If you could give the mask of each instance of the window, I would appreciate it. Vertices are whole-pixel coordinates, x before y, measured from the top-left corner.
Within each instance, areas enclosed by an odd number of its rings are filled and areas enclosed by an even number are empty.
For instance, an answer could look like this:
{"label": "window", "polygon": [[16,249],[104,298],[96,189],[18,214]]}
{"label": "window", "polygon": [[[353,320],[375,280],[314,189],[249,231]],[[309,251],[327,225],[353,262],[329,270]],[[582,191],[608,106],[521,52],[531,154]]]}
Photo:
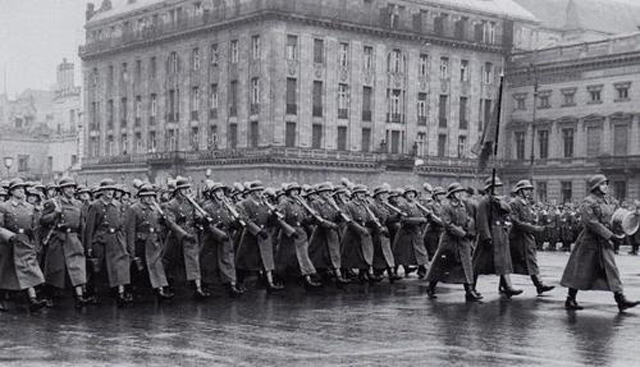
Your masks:
{"label": "window", "polygon": [[260,87],[259,78],[256,77],[251,79],[251,107],[250,105],[252,115],[257,114],[259,113],[260,99]]}
{"label": "window", "polygon": [[177,74],[179,71],[179,60],[177,52],[173,51],[175,52],[171,52],[169,59],[169,72],[172,74]]}
{"label": "window", "polygon": [[429,60],[428,55],[424,54],[421,54],[419,60],[419,76],[423,77],[427,77],[428,75]]}
{"label": "window", "polygon": [[526,159],[525,158],[525,132],[523,132],[519,131],[514,133],[515,140],[516,154],[516,159],[521,161]]}
{"label": "window", "polygon": [[562,107],[576,106],[575,100],[575,96],[576,88],[568,88],[566,89],[562,89],[561,91],[563,95],[563,100]]}
{"label": "window", "polygon": [[141,125],[142,105],[142,97],[140,96],[136,96],[135,103],[134,112],[135,126],[138,127]]}
{"label": "window", "polygon": [[155,56],[150,58],[149,75],[151,79],[155,79],[157,74],[157,60]]}
{"label": "window", "polygon": [[191,99],[191,121],[197,121],[199,120],[200,98],[200,90],[198,86],[196,86],[192,88]]}
{"label": "window", "polygon": [[192,70],[195,71],[196,71],[200,70],[200,57],[199,48],[194,48],[192,51]]}
{"label": "window", "polygon": [[388,61],[388,72],[395,73],[400,73],[403,69],[403,60],[402,53],[399,49],[395,49],[389,54]]}
{"label": "window", "polygon": [[460,81],[463,82],[468,82],[469,80],[469,61],[467,60],[461,60],[460,73]]}
{"label": "window", "polygon": [[494,44],[496,43],[496,23],[494,22],[487,22],[486,24],[485,22],[486,32],[485,39],[487,43]]}
{"label": "window", "polygon": [[313,124],[312,129],[312,148],[315,149],[321,149],[322,147],[322,142],[323,128],[321,124]]}
{"label": "window", "polygon": [[587,157],[595,157],[599,156],[601,151],[600,146],[601,146],[602,128],[598,126],[591,126],[587,128]]}
{"label": "window", "polygon": [[364,46],[363,52],[364,56],[363,63],[363,67],[365,71],[370,71],[373,69],[374,53],[373,47],[369,46]]}
{"label": "window", "polygon": [[285,132],[285,146],[288,147],[295,147],[296,143],[296,123],[294,122],[288,122],[286,123]]}
{"label": "window", "polygon": [[126,133],[121,135],[121,141],[120,145],[121,151],[121,155],[127,155],[128,153],[128,136]]}
{"label": "window", "polygon": [[286,89],[286,113],[292,115],[297,115],[297,80],[294,78],[287,78]]}
{"label": "window", "polygon": [[417,156],[426,156],[428,152],[427,149],[427,144],[426,133],[424,132],[419,132],[417,133],[416,142],[416,152],[415,152]]}
{"label": "window", "polygon": [[100,146],[98,137],[91,137],[89,143],[89,154],[91,157],[95,157],[99,156]]}
{"label": "window", "polygon": [[312,106],[312,117],[323,117],[323,100],[322,102],[323,82],[321,81],[313,81],[313,92],[312,99],[313,97]]}
{"label": "window", "polygon": [[447,25],[448,14],[443,13],[441,14],[435,18],[434,23],[434,31],[436,35],[440,36],[444,36],[446,31]]}
{"label": "window", "polygon": [[348,85],[342,83],[338,85],[338,118],[344,119],[348,118]]}
{"label": "window", "polygon": [[292,60],[297,60],[297,49],[298,37],[294,35],[288,35],[287,37],[286,56],[287,60],[294,61]]}
{"label": "window", "polygon": [[417,110],[418,124],[420,126],[426,126],[427,122],[427,93],[419,93],[418,96],[418,112]]}
{"label": "window", "polygon": [[343,67],[347,67],[349,64],[349,44],[344,42],[341,42],[339,46],[339,66]]}
{"label": "window", "polygon": [[213,119],[217,118],[217,113],[219,105],[218,92],[218,88],[217,84],[212,84],[210,85],[209,94],[209,118]]}
{"label": "window", "polygon": [[572,182],[570,181],[562,181],[561,184],[561,188],[562,202],[564,203],[568,203],[572,201]]}
{"label": "window", "polygon": [[210,61],[212,66],[218,66],[219,58],[218,44],[212,44],[210,50]]}
{"label": "window", "polygon": [[547,201],[547,182],[543,181],[538,181],[537,184],[536,193],[537,191],[539,201],[543,202],[543,203]]}
{"label": "window", "polygon": [[459,129],[464,130],[468,129],[468,121],[467,110],[468,98],[466,97],[460,97],[459,104]]}
{"label": "window", "polygon": [[324,62],[324,40],[320,39],[314,39],[314,63],[319,64],[325,63]]}
{"label": "window", "polygon": [[207,141],[207,146],[209,150],[212,150],[217,149],[217,125],[211,125],[209,128],[208,132]]}
{"label": "window", "polygon": [[373,92],[373,88],[365,86],[363,89],[363,93],[362,116],[362,122],[372,122],[372,108]]}
{"label": "window", "polygon": [[91,85],[94,87],[96,87],[98,84],[99,77],[98,70],[97,68],[94,68],[92,72]]}
{"label": "window", "polygon": [[233,64],[237,64],[239,60],[238,40],[232,40],[230,43],[230,63]]}
{"label": "window", "polygon": [[132,153],[136,154],[143,153],[144,149],[144,143],[142,139],[142,136],[141,132],[136,132],[134,136],[135,141],[134,142],[134,152]]}
{"label": "window", "polygon": [[440,78],[443,79],[448,79],[449,77],[449,58],[443,56],[440,60]]}
{"label": "window", "polygon": [[251,148],[257,148],[259,145],[259,122],[257,121],[251,121],[250,125],[249,134],[249,144]]}
{"label": "window", "polygon": [[563,130],[562,128],[562,133],[564,149],[564,157],[567,158],[572,158],[574,153],[574,129],[572,128],[564,128]]}
{"label": "window", "polygon": [[590,100],[589,100],[588,104],[597,104],[602,103],[601,93],[602,89],[602,85],[598,85],[600,86],[591,86],[587,87],[587,88],[589,95]]}
{"label": "window", "polygon": [[120,108],[121,112],[121,127],[123,127],[127,126],[128,114],[128,106],[127,99],[128,98],[124,97],[121,100],[121,104]]}
{"label": "window", "polygon": [[388,122],[393,123],[403,123],[403,117],[401,105],[402,91],[399,89],[391,89],[393,90],[388,90],[389,110]]}
{"label": "window", "polygon": [[348,138],[347,131],[347,127],[345,126],[338,126],[337,131],[337,150],[342,151],[348,150],[347,149],[347,142]]}
{"label": "window", "polygon": [[542,159],[546,159],[548,158],[549,138],[549,131],[547,130],[540,130],[538,132],[539,154],[539,158]]}
{"label": "window", "polygon": [[362,128],[361,143],[361,151],[364,152],[370,152],[371,150],[371,129],[369,128]]}
{"label": "window", "polygon": [[190,137],[190,147],[192,151],[198,151],[199,149],[199,128],[197,127],[193,127],[191,128]]}
{"label": "window", "polygon": [[447,135],[445,134],[439,134],[438,137],[438,157],[443,157],[446,155],[446,151]]}
{"label": "window", "polygon": [[617,124],[613,126],[613,140],[614,145],[613,150],[613,156],[624,156],[628,154],[629,129],[627,124]]}
{"label": "window", "polygon": [[261,40],[259,35],[256,35],[252,36],[252,59],[255,60],[259,60],[261,57]]}
{"label": "window", "polygon": [[113,88],[114,80],[115,76],[114,67],[113,65],[109,65],[108,69],[107,86],[109,89]]}
{"label": "window", "polygon": [[173,89],[169,89],[169,95],[168,118],[168,122],[174,122],[179,120],[178,111],[178,94],[177,90]]}
{"label": "window", "polygon": [[126,63],[122,63],[121,70],[121,80],[122,82],[126,82],[129,80],[128,73],[128,64]]}
{"label": "window", "polygon": [[154,131],[149,131],[148,146],[148,151],[152,153],[156,152],[157,147],[156,132]]}
{"label": "window", "polygon": [[448,127],[447,126],[448,106],[448,96],[446,95],[440,95],[439,98],[439,127],[444,128]]}
{"label": "window", "polygon": [[480,43],[484,42],[484,33],[485,21],[481,21],[483,22],[479,22],[474,25],[474,41],[478,43]]}
{"label": "window", "polygon": [[617,93],[617,97],[615,101],[618,102],[629,101],[629,91],[631,83],[632,82],[626,82],[624,83],[618,83],[614,84]]}
{"label": "window", "polygon": [[455,35],[454,33],[455,38],[462,40],[465,39],[465,35],[467,26],[467,23],[469,19],[468,17],[461,17],[455,24]]}
{"label": "window", "polygon": [[615,198],[621,202],[626,200],[627,198],[627,182],[625,181],[617,181],[613,182],[613,189],[615,197]]}
{"label": "window", "polygon": [[526,110],[526,94],[515,94],[514,97],[515,105],[514,109],[517,110]]}
{"label": "window", "polygon": [[107,101],[107,127],[108,129],[112,129],[114,124],[114,103],[113,99],[111,99]]}
{"label": "window", "polygon": [[466,155],[467,137],[461,134],[458,138],[458,147],[457,154],[458,152],[457,158],[462,158],[466,157]]}
{"label": "window", "polygon": [[235,81],[231,81],[230,85],[229,102],[229,116],[233,117],[237,116],[238,93],[238,81],[234,80]]}
{"label": "window", "polygon": [[231,149],[237,149],[238,139],[238,125],[235,123],[231,123],[230,125],[229,123],[228,136],[228,147]]}
{"label": "window", "polygon": [[25,172],[29,170],[29,155],[19,155],[18,158],[18,172]]}
{"label": "window", "polygon": [[165,143],[166,151],[176,151],[178,148],[178,141],[177,130],[172,129],[168,129],[166,133],[166,138]]}
{"label": "window", "polygon": [[155,119],[157,115],[157,95],[155,94],[151,94],[150,99],[150,120],[149,124],[154,126],[155,122]]}
{"label": "window", "polygon": [[486,62],[483,69],[483,83],[486,84],[492,84],[493,80],[493,64],[489,62]]}
{"label": "window", "polygon": [[537,106],[541,109],[546,109],[551,108],[550,101],[550,94],[546,94],[542,93],[539,96],[538,101],[539,99],[539,106]]}

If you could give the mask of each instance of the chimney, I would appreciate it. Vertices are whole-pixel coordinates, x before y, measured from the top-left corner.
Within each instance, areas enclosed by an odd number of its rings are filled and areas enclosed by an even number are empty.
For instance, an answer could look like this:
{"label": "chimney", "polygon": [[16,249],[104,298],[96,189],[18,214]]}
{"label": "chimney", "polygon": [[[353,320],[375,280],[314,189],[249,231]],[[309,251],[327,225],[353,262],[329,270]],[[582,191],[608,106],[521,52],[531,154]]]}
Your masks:
{"label": "chimney", "polygon": [[87,5],[85,15],[86,21],[89,21],[93,16],[95,12],[95,5],[92,3],[87,3]]}

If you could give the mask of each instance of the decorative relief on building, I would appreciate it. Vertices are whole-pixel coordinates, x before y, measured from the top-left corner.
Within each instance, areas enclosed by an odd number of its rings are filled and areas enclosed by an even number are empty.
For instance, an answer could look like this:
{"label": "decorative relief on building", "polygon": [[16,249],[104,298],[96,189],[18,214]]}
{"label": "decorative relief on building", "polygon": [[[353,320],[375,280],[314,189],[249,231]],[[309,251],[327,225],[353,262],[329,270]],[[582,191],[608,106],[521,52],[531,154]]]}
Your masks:
{"label": "decorative relief on building", "polygon": [[288,60],[287,63],[287,72],[289,76],[295,76],[297,73],[297,62],[294,60]]}
{"label": "decorative relief on building", "polygon": [[349,76],[349,72],[347,67],[340,67],[339,70],[339,78],[341,82],[345,82],[348,80]]}
{"label": "decorative relief on building", "polygon": [[366,71],[364,74],[364,84],[368,85],[366,86],[370,86],[373,84],[374,80],[374,76],[372,72],[370,71]]}
{"label": "decorative relief on building", "polygon": [[321,63],[315,63],[314,66],[314,75],[316,79],[323,79],[324,71],[324,65]]}

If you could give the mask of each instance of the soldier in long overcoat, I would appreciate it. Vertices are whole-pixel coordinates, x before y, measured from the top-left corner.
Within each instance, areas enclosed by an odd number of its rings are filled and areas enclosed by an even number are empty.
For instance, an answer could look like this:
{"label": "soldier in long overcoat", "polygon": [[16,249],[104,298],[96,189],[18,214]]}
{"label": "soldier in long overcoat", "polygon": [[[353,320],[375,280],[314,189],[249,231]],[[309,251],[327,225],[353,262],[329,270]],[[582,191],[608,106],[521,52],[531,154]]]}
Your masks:
{"label": "soldier in long overcoat", "polygon": [[473,274],[472,257],[473,241],[475,237],[475,222],[461,196],[465,189],[460,183],[452,183],[448,188],[446,196],[449,200],[444,205],[440,213],[444,230],[441,236],[438,248],[426,278],[429,284],[427,293],[430,298],[436,298],[435,291],[438,282],[458,284],[464,284],[466,301],[475,302],[483,298],[473,288],[474,278]]}
{"label": "soldier in long overcoat", "polygon": [[34,311],[43,307],[45,302],[37,297],[35,286],[36,287],[44,283],[44,277],[38,262],[34,237],[34,228],[36,228],[36,218],[34,214],[34,207],[26,201],[25,189],[27,186],[22,179],[17,178],[10,181],[8,192],[9,200],[0,204],[0,289],[10,291],[26,291],[30,302],[30,310]]}
{"label": "soldier in long overcoat", "polygon": [[123,306],[133,301],[132,295],[126,291],[126,286],[130,284],[130,267],[134,249],[127,248],[124,229],[124,220],[119,202],[113,199],[116,188],[115,183],[112,179],[103,179],[100,183],[98,190],[100,198],[91,204],[88,210],[85,232],[85,244],[88,258],[95,259],[91,262],[97,266],[92,271],[104,275],[105,271],[109,286],[117,291],[116,300],[119,306]]}
{"label": "soldier in long overcoat", "polygon": [[137,194],[138,200],[126,210],[125,216],[127,248],[134,249],[135,258],[139,259],[159,302],[170,299],[175,296],[167,289],[169,284],[166,276],[163,259],[165,245],[163,237],[167,230],[163,216],[156,203],[156,192],[150,184],[143,184],[139,189]]}
{"label": "soldier in long overcoat", "polygon": [[563,274],[561,284],[569,289],[565,307],[569,310],[579,310],[583,308],[576,301],[577,290],[591,290],[612,291],[620,311],[637,306],[640,302],[627,300],[624,294],[621,280],[615,260],[612,238],[624,238],[624,235],[614,233],[611,229],[611,223],[614,207],[607,196],[609,190],[608,179],[603,174],[597,174],[590,178],[588,185],[591,193],[583,200],[580,206],[581,219],[584,226],[577,240]]}
{"label": "soldier in long overcoat", "polygon": [[527,180],[521,180],[514,187],[515,197],[510,201],[512,226],[509,237],[512,261],[515,274],[529,275],[539,295],[555,288],[553,286],[545,285],[540,278],[537,257],[535,234],[544,231],[543,227],[536,225],[535,221],[535,217],[531,203],[531,198],[533,191],[533,185]]}
{"label": "soldier in long overcoat", "polygon": [[398,202],[398,208],[408,215],[400,221],[401,226],[394,239],[392,247],[396,265],[402,265],[405,269],[405,274],[409,266],[418,266],[418,276],[423,279],[426,274],[429,261],[428,255],[423,238],[423,229],[427,220],[414,201],[417,195],[417,191],[412,187],[407,187],[404,191],[404,200]]}
{"label": "soldier in long overcoat", "polygon": [[499,178],[495,176],[495,181],[490,176],[485,182],[485,195],[479,200],[476,221],[476,227],[478,235],[478,244],[473,258],[474,272],[474,277],[485,274],[495,274],[500,276],[499,291],[509,297],[522,293],[522,289],[513,289],[510,276],[513,271],[509,242],[509,226],[508,217],[511,210],[509,204],[502,198],[496,195],[496,189],[503,186]]}
{"label": "soldier in long overcoat", "polygon": [[389,189],[385,186],[379,186],[374,189],[373,194],[374,201],[370,205],[371,210],[381,223],[385,225],[386,231],[375,230],[372,237],[374,247],[373,268],[381,273],[386,270],[390,282],[394,282],[403,278],[397,275],[394,256],[391,246],[391,241],[390,228],[400,222],[403,214],[392,211],[392,205],[388,203]]}
{"label": "soldier in long overcoat", "polygon": [[170,226],[170,231],[166,237],[165,254],[164,258],[168,271],[177,272],[183,270],[187,281],[192,283],[194,288],[194,299],[201,300],[210,297],[210,293],[202,287],[202,275],[200,263],[200,247],[199,238],[201,217],[188,199],[192,194],[191,185],[188,179],[183,177],[176,177],[175,186],[173,193],[173,197],[165,204],[163,209],[166,214],[168,222],[176,224],[178,226]]}
{"label": "soldier in long overcoat", "polygon": [[64,289],[68,279],[73,288],[77,307],[81,307],[91,302],[84,294],[84,287],[87,281],[85,249],[81,239],[81,233],[83,233],[85,220],[82,216],[81,203],[74,199],[74,195],[77,184],[71,177],[63,177],[59,183],[60,195],[46,202],[40,221],[46,231],[43,241],[46,251],[44,271],[47,284],[60,289]]}
{"label": "soldier in long overcoat", "polygon": [[278,206],[278,210],[283,216],[282,220],[284,225],[288,225],[293,228],[294,232],[290,234],[286,234],[281,224],[280,239],[280,243],[277,251],[276,262],[276,266],[280,274],[285,274],[289,270],[299,273],[303,278],[306,287],[311,288],[316,288],[322,285],[313,279],[316,275],[316,270],[309,256],[309,241],[303,225],[312,220],[306,211],[297,200],[302,188],[296,182],[287,184],[284,190],[285,196]]}
{"label": "soldier in long overcoat", "polygon": [[[441,235],[444,229],[443,225],[440,221],[434,220],[429,220],[424,231],[424,242],[430,260],[432,260],[437,250]],[[441,187],[436,187],[433,191],[431,203],[427,208],[432,211],[432,212],[435,217],[439,217],[444,205],[442,199],[445,195],[445,190]]]}
{"label": "soldier in long overcoat", "polygon": [[332,195],[334,191],[333,185],[329,182],[325,182],[316,186],[314,189],[316,193],[315,198],[309,204],[318,214],[323,219],[323,223],[317,223],[310,239],[309,255],[316,269],[323,269],[330,272],[338,285],[349,283],[342,275],[341,253],[340,228],[337,223],[341,223],[341,215],[332,202]]}

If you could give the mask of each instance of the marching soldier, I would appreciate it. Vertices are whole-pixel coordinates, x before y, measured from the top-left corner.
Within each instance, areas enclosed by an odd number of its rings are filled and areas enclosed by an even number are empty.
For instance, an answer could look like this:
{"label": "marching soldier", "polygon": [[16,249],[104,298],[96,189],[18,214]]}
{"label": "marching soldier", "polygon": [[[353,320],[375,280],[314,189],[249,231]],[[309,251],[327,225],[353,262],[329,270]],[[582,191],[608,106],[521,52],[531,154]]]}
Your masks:
{"label": "marching soldier", "polygon": [[200,260],[200,247],[198,239],[198,223],[200,219],[196,213],[196,209],[192,205],[189,200],[192,193],[190,184],[187,178],[179,177],[176,180],[172,199],[166,203],[164,210],[167,216],[168,221],[177,224],[177,227],[173,227],[166,239],[166,250],[165,259],[172,271],[176,271],[179,265],[184,268],[187,282],[193,282],[194,288],[194,296],[197,300],[201,300],[210,297],[210,293],[205,290],[202,286]]}
{"label": "marching soldier", "polygon": [[[322,286],[311,277],[316,276],[316,270],[309,256],[309,241],[303,226],[306,222],[310,221],[306,211],[298,201],[301,189],[297,183],[289,183],[284,190],[286,196],[279,205],[278,210],[283,216],[281,224],[280,244],[278,249],[276,262],[282,275],[288,269],[297,269],[303,277],[305,284],[308,288],[316,288]],[[287,229],[287,225],[292,227],[293,231]]]}
{"label": "marching soldier", "polygon": [[116,290],[116,301],[119,306],[124,306],[132,302],[133,298],[130,293],[126,292],[126,286],[130,284],[130,266],[133,249],[128,248],[125,238],[121,204],[114,199],[114,193],[116,189],[115,182],[111,179],[103,179],[98,188],[100,198],[91,204],[88,210],[85,232],[87,257],[91,259],[94,275],[105,274],[109,287]]}
{"label": "marching soldier", "polygon": [[0,204],[0,239],[3,243],[0,247],[0,289],[11,291],[26,291],[30,303],[29,310],[35,311],[45,306],[46,302],[38,298],[35,287],[44,283],[44,277],[38,262],[34,237],[34,231],[37,221],[34,211],[34,207],[26,201],[25,189],[26,185],[22,179],[17,178],[10,181],[8,192],[10,198],[7,202]]}
{"label": "marching soldier", "polygon": [[[424,242],[430,261],[436,253],[442,232],[444,228],[441,222],[434,220],[430,220],[427,224],[424,233]],[[432,211],[433,215],[439,218],[443,207],[442,197],[445,195],[445,190],[441,187],[436,187],[433,191],[431,203],[427,208]]]}
{"label": "marching soldier", "polygon": [[407,187],[404,191],[404,201],[399,202],[397,207],[408,215],[401,220],[401,226],[396,235],[392,246],[394,258],[397,265],[402,265],[405,269],[405,274],[409,266],[418,266],[418,275],[421,280],[427,274],[427,268],[429,263],[428,254],[424,244],[422,229],[427,220],[423,216],[423,214],[414,201],[418,192],[412,187]]}
{"label": "marching soldier", "polygon": [[165,231],[161,210],[156,201],[156,192],[150,184],[144,184],[139,188],[138,195],[139,201],[128,208],[125,215],[125,230],[128,249],[133,249],[136,261],[140,261],[141,267],[145,269],[149,280],[158,300],[161,301],[168,300],[174,297],[174,294],[167,290],[168,284],[163,262],[164,246],[162,235]]}
{"label": "marching soldier", "polygon": [[374,270],[383,273],[386,269],[390,284],[402,278],[397,275],[394,256],[391,246],[391,237],[389,228],[394,226],[399,223],[403,214],[401,210],[388,203],[389,191],[386,186],[379,186],[374,189],[373,196],[374,200],[370,207],[372,212],[385,227],[387,231],[376,229],[373,233],[372,237],[374,248],[373,266]]}
{"label": "marching soldier", "polygon": [[511,210],[511,218],[513,225],[509,237],[512,262],[515,274],[529,275],[533,282],[539,295],[554,289],[555,287],[544,284],[539,276],[535,239],[535,234],[542,232],[544,228],[536,225],[532,207],[531,206],[531,198],[533,191],[533,185],[527,180],[521,180],[515,186],[514,191],[516,195],[510,204]]}
{"label": "marching soldier", "polygon": [[495,176],[495,182],[490,176],[485,182],[485,194],[478,204],[476,227],[478,234],[478,244],[473,258],[475,285],[479,275],[488,274],[495,274],[500,276],[499,291],[509,297],[521,294],[522,290],[513,288],[510,277],[513,272],[513,267],[509,245],[508,233],[509,229],[508,216],[511,211],[510,206],[500,197],[496,196],[494,189],[503,186],[499,178]]}
{"label": "marching soldier", "polygon": [[472,261],[473,240],[475,239],[475,224],[466,204],[462,200],[462,193],[465,189],[460,183],[453,183],[448,188],[446,196],[450,200],[442,207],[441,214],[444,230],[436,253],[426,278],[429,285],[427,291],[428,298],[437,298],[435,291],[438,282],[464,284],[466,301],[477,302],[483,297],[474,290],[473,283],[474,279]]}
{"label": "marching soldier", "polygon": [[588,182],[590,193],[583,201],[579,208],[584,227],[575,245],[563,274],[561,284],[569,289],[565,306],[566,310],[580,310],[584,308],[577,303],[576,297],[579,290],[589,290],[612,291],[620,312],[636,306],[640,301],[630,301],[625,297],[618,269],[615,260],[613,244],[611,241],[614,237],[620,239],[625,237],[612,232],[610,223],[614,210],[614,206],[607,196],[609,191],[608,180],[603,174],[596,174]]}
{"label": "marching soldier", "polygon": [[84,229],[84,220],[80,203],[74,199],[74,193],[77,185],[71,177],[63,177],[59,183],[60,196],[46,202],[40,222],[46,230],[43,242],[46,252],[44,269],[46,284],[64,290],[67,278],[73,288],[77,307],[83,307],[92,301],[84,296],[84,288],[87,282],[85,249],[81,241],[81,234]]}

